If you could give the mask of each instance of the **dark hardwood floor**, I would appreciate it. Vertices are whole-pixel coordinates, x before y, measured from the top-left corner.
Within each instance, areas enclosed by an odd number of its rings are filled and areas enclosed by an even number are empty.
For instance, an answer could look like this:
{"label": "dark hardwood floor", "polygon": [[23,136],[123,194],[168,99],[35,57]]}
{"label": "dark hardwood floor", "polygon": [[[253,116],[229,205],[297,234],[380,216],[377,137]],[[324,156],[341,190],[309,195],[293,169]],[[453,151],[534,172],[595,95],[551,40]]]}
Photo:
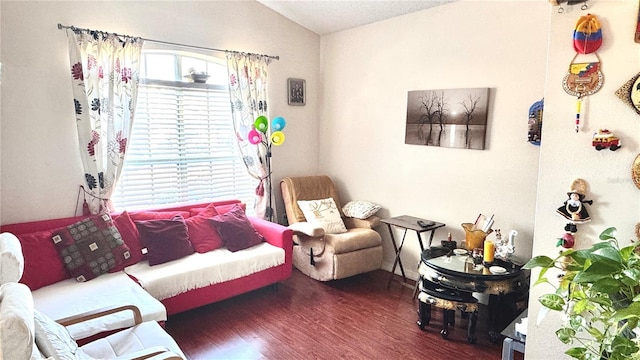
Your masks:
{"label": "dark hardwood floor", "polygon": [[[172,316],[166,321],[166,329],[174,337],[185,353],[191,360],[212,359],[433,359],[442,360],[453,359],[496,360],[501,358],[501,342],[493,344],[488,340],[486,322],[486,307],[481,306],[477,330],[478,340],[473,346],[466,341],[466,320],[456,314],[455,326],[446,341],[440,335],[442,311],[435,308],[430,325],[422,332],[417,326],[417,300],[412,299],[413,290],[394,281],[387,290],[388,272],[380,270],[337,281],[323,283],[311,279],[294,269],[293,276],[276,287],[268,287],[224,301]],[[521,354],[517,354],[516,359],[522,359]]]}

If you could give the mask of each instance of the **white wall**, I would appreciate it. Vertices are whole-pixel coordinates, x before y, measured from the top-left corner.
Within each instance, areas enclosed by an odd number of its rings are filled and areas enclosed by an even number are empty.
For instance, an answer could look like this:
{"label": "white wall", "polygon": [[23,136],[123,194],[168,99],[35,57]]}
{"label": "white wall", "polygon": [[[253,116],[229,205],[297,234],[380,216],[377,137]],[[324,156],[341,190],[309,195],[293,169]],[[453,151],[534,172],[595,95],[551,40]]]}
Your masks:
{"label": "white wall", "polygon": [[[82,171],[78,151],[70,81],[66,32],[57,30],[57,23],[185,44],[274,55],[281,57],[270,65],[269,103],[271,116],[284,116],[288,121],[285,144],[274,149],[273,168],[275,181],[286,175],[311,173],[317,170],[317,127],[318,106],[317,97],[319,66],[319,36],[286,19],[255,1],[122,1],[70,1],[66,2],[0,1],[1,19],[2,92],[0,158],[2,166],[0,198],[1,224],[73,215],[78,188],[82,181]],[[307,105],[302,107],[287,106],[286,86],[288,77],[307,79]]]}
{"label": "white wall", "polygon": [[[540,148],[527,142],[527,121],[529,105],[543,97],[549,6],[544,1],[521,1],[515,2],[473,1],[454,3],[322,37],[320,132],[320,162],[322,171],[334,177],[341,188],[343,202],[353,199],[366,199],[383,205],[381,216],[413,215],[447,223],[446,228],[437,230],[435,241],[445,239],[449,231],[458,242],[464,239],[461,223],[474,221],[479,213],[495,214],[496,225],[506,235],[511,228],[518,231],[516,254],[527,257],[531,254]],[[469,88],[490,88],[489,116],[485,151],[410,145],[404,143],[408,91],[419,90]],[[402,254],[404,268],[415,280],[420,251],[415,233],[409,233]],[[385,268],[390,269],[394,254],[386,228],[379,228],[383,236]]]}
{"label": "white wall", "polygon": [[[633,42],[638,6],[637,1],[604,1],[590,2],[589,12],[597,15],[603,30],[603,44],[598,53],[603,67],[604,85],[598,93],[587,97],[583,106],[583,128],[576,134],[572,125],[575,114],[575,98],[565,93],[562,87],[562,80],[575,53],[572,48],[570,38],[577,19],[586,13],[576,7],[562,14],[552,11],[546,86],[542,149],[540,159],[534,247],[533,255],[555,256],[559,250],[555,246],[555,239],[563,234],[564,220],[555,214],[555,209],[562,205],[571,182],[576,178],[584,178],[590,187],[587,198],[595,201],[588,211],[593,219],[589,224],[578,225],[576,236],[576,248],[587,248],[597,241],[601,231],[611,226],[618,227],[618,239],[625,242],[634,238],[634,227],[640,218],[640,192],[633,184],[630,174],[631,165],[639,150],[640,120],[638,115],[614,95],[615,91],[640,70],[638,55],[639,45]],[[536,327],[536,319],[540,306],[536,300],[541,294],[554,291],[550,286],[541,285],[531,289],[529,313],[530,317],[526,350],[526,359],[561,359],[570,357],[562,354],[568,347],[562,345],[554,334],[560,322],[558,314],[550,314]],[[596,151],[590,145],[591,135],[600,128],[607,128],[623,139],[623,147],[614,152],[608,150]]]}

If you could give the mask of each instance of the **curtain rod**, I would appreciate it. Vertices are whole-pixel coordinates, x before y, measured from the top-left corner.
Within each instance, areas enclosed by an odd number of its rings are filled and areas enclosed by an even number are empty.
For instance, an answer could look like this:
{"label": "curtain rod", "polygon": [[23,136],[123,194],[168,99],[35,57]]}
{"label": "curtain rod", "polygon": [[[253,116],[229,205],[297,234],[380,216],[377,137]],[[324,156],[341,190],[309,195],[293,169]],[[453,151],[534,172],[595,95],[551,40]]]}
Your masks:
{"label": "curtain rod", "polygon": [[[228,52],[243,53],[241,52],[221,49],[204,47],[163,41],[139,37],[143,40],[161,44],[192,48],[197,49],[212,51],[223,52]],[[95,31],[102,32],[102,31],[83,28],[78,28],[74,26],[68,26],[58,23],[57,26],[59,30],[66,29],[85,31]],[[274,56],[261,54],[251,53],[246,53],[244,54],[263,56],[272,59],[279,60],[279,56]],[[132,37],[127,35],[121,35],[114,33],[113,34],[117,36]]]}

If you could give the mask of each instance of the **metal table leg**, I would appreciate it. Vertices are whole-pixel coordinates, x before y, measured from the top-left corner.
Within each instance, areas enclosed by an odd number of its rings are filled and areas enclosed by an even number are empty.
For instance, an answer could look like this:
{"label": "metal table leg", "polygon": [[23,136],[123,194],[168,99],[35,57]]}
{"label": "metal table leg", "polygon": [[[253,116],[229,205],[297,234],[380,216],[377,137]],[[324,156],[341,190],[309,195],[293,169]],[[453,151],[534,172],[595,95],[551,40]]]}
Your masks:
{"label": "metal table leg", "polygon": [[396,267],[399,265],[404,282],[406,282],[406,276],[401,260],[400,256],[403,245],[406,237],[407,229],[405,229],[400,245],[398,247],[394,236],[393,231],[391,224],[387,224],[394,249],[396,254],[393,266],[391,271],[391,275],[387,285],[387,289],[389,287],[394,276]]}

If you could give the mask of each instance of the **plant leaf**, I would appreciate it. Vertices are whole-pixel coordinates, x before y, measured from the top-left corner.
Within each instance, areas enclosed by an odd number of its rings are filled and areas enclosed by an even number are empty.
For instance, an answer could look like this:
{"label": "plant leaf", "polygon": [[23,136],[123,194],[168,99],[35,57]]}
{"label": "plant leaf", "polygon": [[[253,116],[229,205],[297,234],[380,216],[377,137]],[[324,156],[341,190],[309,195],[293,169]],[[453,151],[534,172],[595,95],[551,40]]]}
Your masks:
{"label": "plant leaf", "polygon": [[550,258],[550,257],[544,255],[540,255],[533,258],[526,263],[523,267],[523,269],[531,269],[536,267],[540,267],[547,268],[554,267],[555,263],[555,260]]}
{"label": "plant leaf", "polygon": [[544,306],[552,310],[561,311],[562,311],[563,307],[565,303],[564,299],[560,296],[556,294],[546,294],[539,297],[539,302]]}
{"label": "plant leaf", "polygon": [[605,240],[616,239],[617,229],[614,227],[609,227],[602,232],[599,237],[601,240]]}
{"label": "plant leaf", "polygon": [[633,302],[627,307],[616,311],[613,316],[613,321],[621,321],[626,319],[635,318],[640,318],[640,302]]}
{"label": "plant leaf", "polygon": [[585,359],[586,352],[586,348],[580,347],[573,347],[575,348],[571,348],[564,353],[576,359]]}
{"label": "plant leaf", "polygon": [[565,344],[567,344],[571,343],[573,338],[574,338],[576,333],[574,329],[568,328],[561,328],[556,331],[557,338]]}
{"label": "plant leaf", "polygon": [[596,280],[593,284],[592,289],[596,291],[608,294],[614,293],[618,293],[621,287],[621,283],[609,276]]}

